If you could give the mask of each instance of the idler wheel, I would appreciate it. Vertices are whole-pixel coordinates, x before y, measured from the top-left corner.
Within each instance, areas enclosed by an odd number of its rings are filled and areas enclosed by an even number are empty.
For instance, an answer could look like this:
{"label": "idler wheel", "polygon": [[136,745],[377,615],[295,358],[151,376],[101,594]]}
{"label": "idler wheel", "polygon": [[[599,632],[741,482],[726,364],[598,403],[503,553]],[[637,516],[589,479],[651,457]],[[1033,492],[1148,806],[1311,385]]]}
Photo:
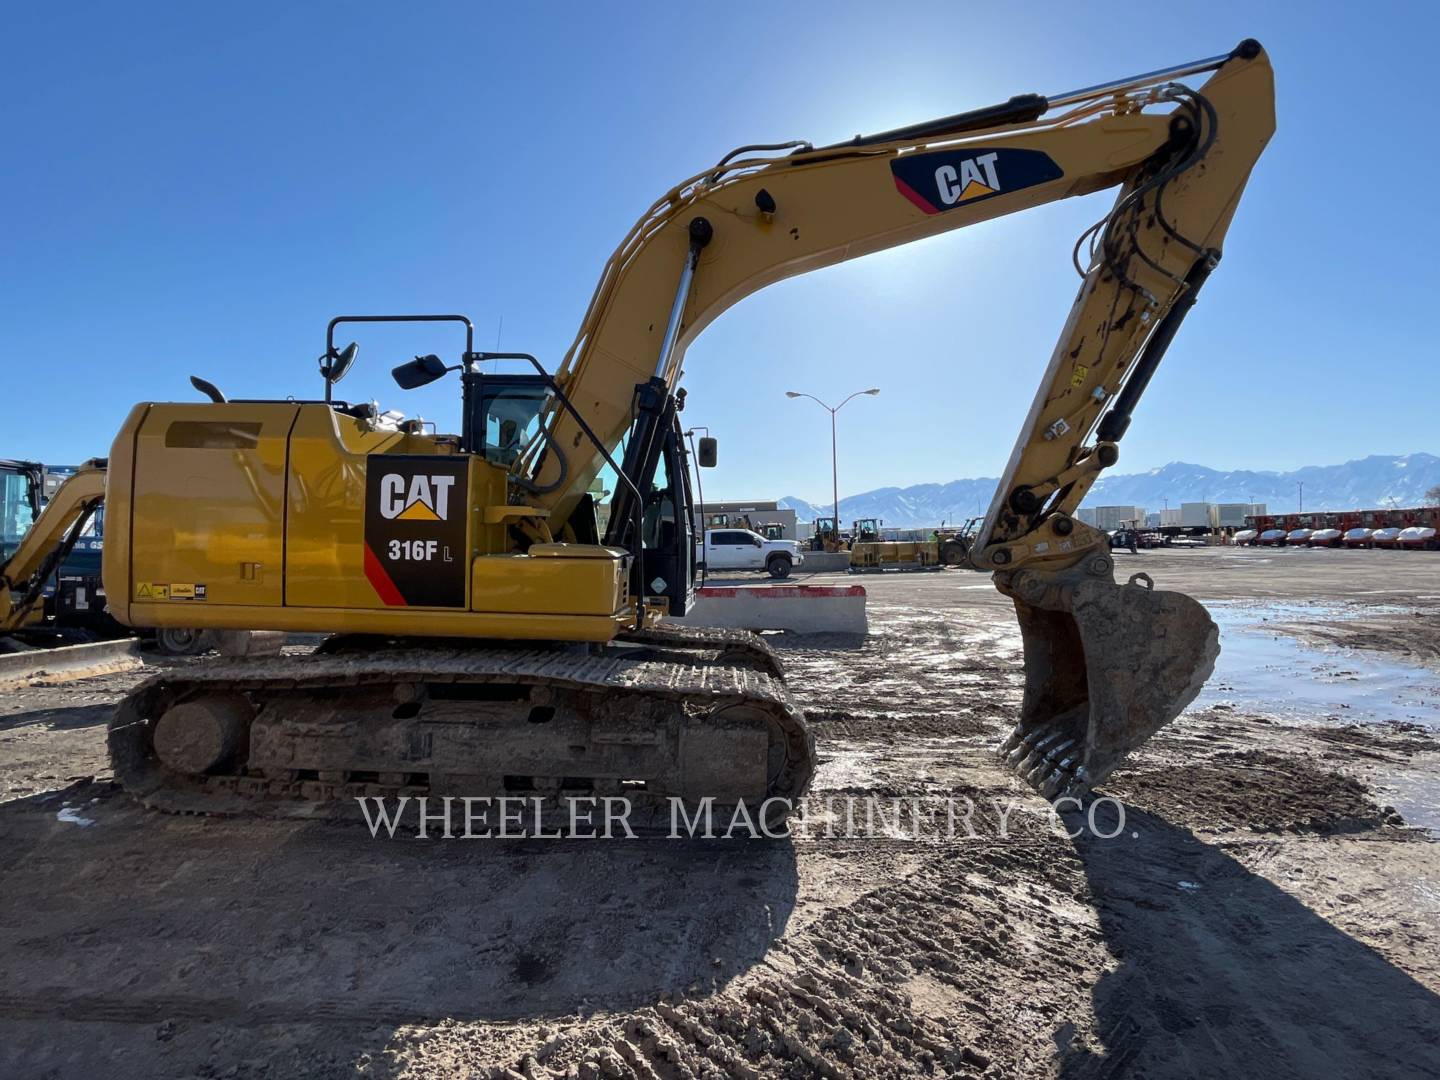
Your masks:
{"label": "idler wheel", "polygon": [[211,694],[178,703],[163,713],[157,721],[152,740],[156,754],[165,765],[178,772],[197,775],[221,771],[244,762],[248,754],[249,728],[255,712],[249,701],[241,694]]}

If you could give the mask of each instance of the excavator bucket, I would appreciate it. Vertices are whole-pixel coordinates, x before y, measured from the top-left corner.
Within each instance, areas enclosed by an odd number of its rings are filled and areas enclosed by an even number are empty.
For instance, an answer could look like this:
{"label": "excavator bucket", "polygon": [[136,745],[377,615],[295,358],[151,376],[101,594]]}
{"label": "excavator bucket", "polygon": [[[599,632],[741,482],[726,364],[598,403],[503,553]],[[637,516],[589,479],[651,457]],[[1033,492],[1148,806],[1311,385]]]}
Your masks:
{"label": "excavator bucket", "polygon": [[1135,574],[1125,586],[1114,583],[1112,559],[1098,553],[1077,567],[1056,573],[1021,570],[1009,576],[997,575],[996,585],[1014,600],[1023,637],[1025,688],[1020,721],[999,749],[1001,757],[1023,779],[1048,799],[1084,796],[1160,728],[1174,719],[1197,695],[1212,671],[1219,653],[1218,630],[1202,605],[1184,594],[1155,590],[1147,574]]}

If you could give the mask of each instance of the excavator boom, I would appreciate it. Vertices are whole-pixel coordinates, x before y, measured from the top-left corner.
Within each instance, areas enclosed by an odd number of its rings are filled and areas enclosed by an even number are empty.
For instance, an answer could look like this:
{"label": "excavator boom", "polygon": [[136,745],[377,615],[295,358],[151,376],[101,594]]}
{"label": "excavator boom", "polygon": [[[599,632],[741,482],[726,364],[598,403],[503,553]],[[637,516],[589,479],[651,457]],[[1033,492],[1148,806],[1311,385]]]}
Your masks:
{"label": "excavator boom", "polygon": [[[1081,285],[969,557],[1015,602],[1025,642],[1027,693],[1020,723],[1001,751],[1025,779],[1048,795],[1081,794],[1197,696],[1218,655],[1218,632],[1200,605],[1180,594],[1157,592],[1143,574],[1117,588],[1104,537],[1073,514],[1101,471],[1115,463],[1134,409],[1204,283],[1219,262],[1223,240],[1250,173],[1274,130],[1273,72],[1259,43],[1247,40],[1226,55],[1048,98],[1026,94],[999,106],[826,147],[743,148],[659,199],[610,259],[558,380],[573,399],[587,402],[589,424],[611,440],[628,430],[633,383],[651,377],[673,387],[681,377],[685,346],[728,306],[774,280],[1064,198],[1119,186],[1114,206],[1074,247]],[[521,461],[537,466],[537,502],[562,519],[593,474],[584,464],[562,481],[554,454]],[[573,443],[567,416],[555,413],[556,445]],[[1178,80],[1208,73],[1198,90]]]}

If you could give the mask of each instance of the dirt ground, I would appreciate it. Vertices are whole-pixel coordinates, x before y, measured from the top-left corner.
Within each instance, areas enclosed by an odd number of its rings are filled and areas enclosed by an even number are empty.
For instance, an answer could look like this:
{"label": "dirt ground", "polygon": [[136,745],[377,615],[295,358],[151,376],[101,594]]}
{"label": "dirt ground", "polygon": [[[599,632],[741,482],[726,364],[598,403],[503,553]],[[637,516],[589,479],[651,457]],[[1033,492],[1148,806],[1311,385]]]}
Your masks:
{"label": "dirt ground", "polygon": [[[989,753],[1013,721],[1020,695],[1019,639],[1011,609],[982,576],[961,571],[866,577],[872,633],[866,640],[777,640],[819,740],[816,796],[949,796],[1020,803],[1008,820],[977,809],[973,837],[752,841],[374,841],[360,824],[171,817],[140,810],[110,782],[102,738],[110,707],[138,674],[5,693],[0,699],[0,1077],[744,1077],[947,1076],[1104,1078],[1113,1076],[1430,1077],[1440,1075],[1440,845],[1421,819],[1440,787],[1440,556],[1398,552],[1190,550],[1119,555],[1121,574],[1140,570],[1213,606],[1222,627],[1223,665],[1198,703],[1102,787],[1125,808],[1122,829],[1113,803],[1074,841]],[[1314,688],[1327,694],[1323,709],[1277,695]]]}

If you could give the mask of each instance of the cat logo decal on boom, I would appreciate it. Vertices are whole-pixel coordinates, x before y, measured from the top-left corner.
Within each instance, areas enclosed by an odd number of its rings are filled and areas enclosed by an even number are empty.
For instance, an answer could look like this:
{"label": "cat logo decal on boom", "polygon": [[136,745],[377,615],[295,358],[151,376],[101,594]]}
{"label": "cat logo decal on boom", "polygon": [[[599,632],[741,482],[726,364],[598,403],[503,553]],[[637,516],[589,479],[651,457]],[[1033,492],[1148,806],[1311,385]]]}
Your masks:
{"label": "cat logo decal on boom", "polygon": [[468,458],[378,454],[367,456],[364,531],[364,573],[380,602],[387,607],[412,606],[464,608],[466,600],[467,558],[467,520],[463,510],[468,489]]}
{"label": "cat logo decal on boom", "polygon": [[927,214],[931,215],[1061,178],[1064,172],[1047,154],[1035,150],[1002,148],[983,152],[956,150],[903,155],[891,160],[892,177],[899,192]]}

